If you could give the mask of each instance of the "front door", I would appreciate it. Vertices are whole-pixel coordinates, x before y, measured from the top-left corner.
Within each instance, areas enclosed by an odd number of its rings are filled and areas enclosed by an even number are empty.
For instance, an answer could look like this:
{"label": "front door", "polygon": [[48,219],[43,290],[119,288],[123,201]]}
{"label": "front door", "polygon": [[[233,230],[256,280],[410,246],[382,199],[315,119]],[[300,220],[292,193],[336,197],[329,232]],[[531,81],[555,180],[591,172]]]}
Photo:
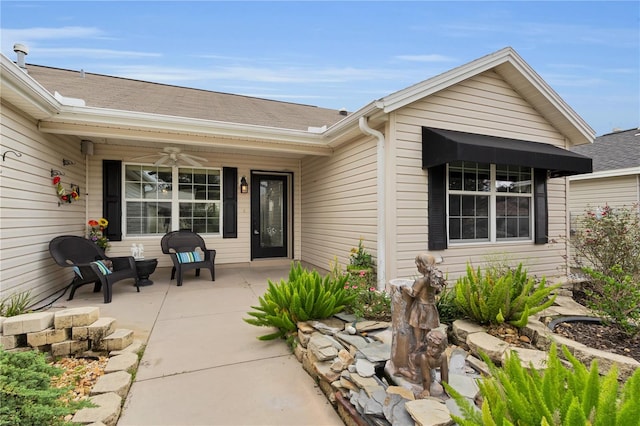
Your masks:
{"label": "front door", "polygon": [[288,253],[288,175],[263,174],[253,173],[251,177],[251,205],[252,235],[251,259],[262,258],[287,257]]}

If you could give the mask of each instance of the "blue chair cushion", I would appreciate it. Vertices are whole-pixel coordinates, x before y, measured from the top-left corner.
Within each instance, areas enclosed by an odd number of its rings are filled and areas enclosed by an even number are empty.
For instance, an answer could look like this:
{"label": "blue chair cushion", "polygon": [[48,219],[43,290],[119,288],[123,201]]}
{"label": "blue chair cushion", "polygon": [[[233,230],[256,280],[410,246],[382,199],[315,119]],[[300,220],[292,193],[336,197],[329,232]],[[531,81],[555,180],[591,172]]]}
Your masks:
{"label": "blue chair cushion", "polygon": [[191,252],[182,252],[176,253],[177,257],[179,263],[187,263],[200,262],[201,258],[199,253],[195,251]]}
{"label": "blue chair cushion", "polygon": [[103,261],[99,260],[97,261],[91,262],[96,265],[101,273],[104,275],[108,275],[112,273],[112,272]]}

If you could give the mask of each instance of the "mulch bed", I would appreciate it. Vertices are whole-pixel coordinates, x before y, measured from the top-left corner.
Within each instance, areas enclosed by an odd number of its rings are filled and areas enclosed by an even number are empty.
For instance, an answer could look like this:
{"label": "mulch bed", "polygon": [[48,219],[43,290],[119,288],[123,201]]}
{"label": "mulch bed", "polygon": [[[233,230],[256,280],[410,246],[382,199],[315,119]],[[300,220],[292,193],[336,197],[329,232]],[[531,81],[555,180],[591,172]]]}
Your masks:
{"label": "mulch bed", "polygon": [[569,322],[571,323],[560,323],[555,327],[554,332],[560,335],[593,348],[633,358],[640,362],[640,332],[630,337],[614,326],[610,325],[591,323]]}

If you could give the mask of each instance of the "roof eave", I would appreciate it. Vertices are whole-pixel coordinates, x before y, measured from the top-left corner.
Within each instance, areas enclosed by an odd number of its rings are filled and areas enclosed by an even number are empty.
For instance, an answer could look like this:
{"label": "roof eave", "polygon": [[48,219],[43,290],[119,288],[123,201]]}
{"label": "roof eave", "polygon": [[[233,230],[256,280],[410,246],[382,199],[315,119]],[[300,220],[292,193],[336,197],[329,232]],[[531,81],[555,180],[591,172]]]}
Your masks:
{"label": "roof eave", "polygon": [[241,147],[262,150],[279,150],[302,154],[329,155],[333,152],[324,140],[322,134],[305,131],[198,119],[100,108],[64,106],[56,116],[40,121],[39,129],[45,133],[82,135],[86,137],[97,137],[175,143],[187,143],[193,145],[220,146],[237,148]]}
{"label": "roof eave", "polygon": [[622,177],[623,176],[640,175],[640,166],[628,168],[618,169],[604,170],[596,172],[590,173],[571,176],[569,178],[570,181],[575,181],[595,179],[606,178]]}
{"label": "roof eave", "polygon": [[1,97],[8,102],[17,107],[36,119],[42,119],[50,117],[58,112],[61,106],[60,102],[53,97],[49,92],[32,78],[22,69],[3,54],[0,54],[0,72],[2,84]]}

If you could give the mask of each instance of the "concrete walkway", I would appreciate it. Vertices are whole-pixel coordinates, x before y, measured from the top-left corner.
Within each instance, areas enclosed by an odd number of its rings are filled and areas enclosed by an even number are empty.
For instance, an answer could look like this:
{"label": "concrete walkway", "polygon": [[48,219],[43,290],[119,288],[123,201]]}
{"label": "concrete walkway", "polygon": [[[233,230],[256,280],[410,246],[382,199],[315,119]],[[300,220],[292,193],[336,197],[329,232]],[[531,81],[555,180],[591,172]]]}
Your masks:
{"label": "concrete walkway", "polygon": [[279,280],[288,276],[289,264],[281,266],[216,267],[216,282],[211,282],[208,271],[204,270],[199,278],[188,272],[182,287],[177,287],[175,280],[169,283],[170,268],[158,268],[151,278],[154,282],[153,286],[142,287],[139,294],[127,280],[115,285],[112,304],[102,304],[102,293],[93,293],[91,284],[80,288],[72,301],[60,300],[54,304],[54,308],[86,306],[98,306],[102,317],[114,317],[118,328],[134,329],[135,338],[147,344],[135,379],[125,403],[118,425],[343,425],[342,421],[312,379],[301,367],[283,340],[264,342],[256,339],[270,330],[249,325],[242,320],[265,292],[268,279]]}

